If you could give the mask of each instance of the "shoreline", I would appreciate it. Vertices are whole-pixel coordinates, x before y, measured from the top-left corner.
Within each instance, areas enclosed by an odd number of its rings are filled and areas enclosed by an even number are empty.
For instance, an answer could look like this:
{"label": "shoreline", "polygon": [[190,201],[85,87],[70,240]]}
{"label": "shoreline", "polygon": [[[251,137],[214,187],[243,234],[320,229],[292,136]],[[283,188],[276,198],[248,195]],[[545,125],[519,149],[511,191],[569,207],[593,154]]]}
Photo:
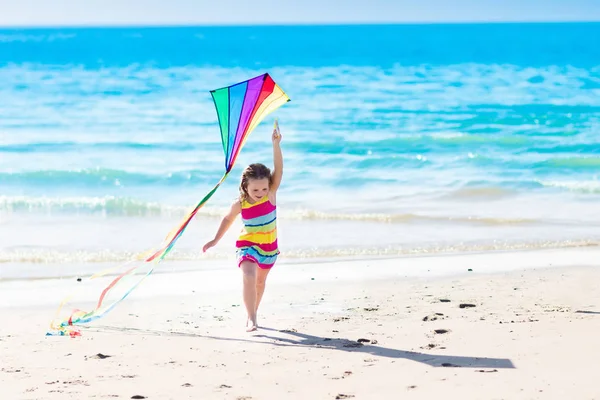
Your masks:
{"label": "shoreline", "polygon": [[[593,263],[593,255],[600,257],[600,244],[585,244],[561,247],[484,250],[462,251],[435,253],[409,253],[401,255],[367,255],[331,257],[327,258],[282,258],[276,266],[280,268],[307,268],[318,265],[336,265],[341,263],[353,265],[360,263],[379,262],[385,264],[391,263],[396,261],[409,264],[403,268],[410,268],[410,264],[417,264],[426,262],[421,260],[430,260],[443,262],[446,258],[476,258],[513,257],[532,254],[546,258],[536,261],[537,265],[550,261],[547,255],[556,254],[563,256],[567,254],[572,255],[582,260],[584,266]],[[118,275],[119,267],[129,261],[85,262],[68,262],[64,263],[52,262],[10,262],[0,263],[0,284],[13,282],[28,281],[46,281],[75,279],[80,278],[84,280],[93,274],[114,267],[116,272],[105,275],[109,277]],[[235,268],[235,259],[230,257],[226,259],[216,258],[189,260],[167,260],[157,264],[147,263],[148,269],[153,265],[155,270],[151,275],[198,273],[209,273],[213,271],[222,271]],[[69,265],[85,265],[86,268],[65,272],[55,267]],[[436,271],[436,265],[431,266]]]}
{"label": "shoreline", "polygon": [[[289,263],[279,262],[269,277],[269,285],[283,286],[303,282],[321,281],[331,283],[342,282],[377,282],[386,280],[419,279],[434,279],[446,277],[462,278],[471,275],[480,276],[526,270],[567,268],[571,266],[582,267],[599,266],[600,248],[594,247],[579,248],[491,252],[440,255],[436,254],[399,257],[365,258],[346,260],[332,259],[320,262]],[[138,279],[154,266],[154,271],[124,302],[137,298],[143,299],[161,294],[168,296],[181,294],[183,289],[190,292],[205,290],[209,292],[230,290],[238,284],[241,278],[233,260],[213,260],[207,263],[187,262],[164,262],[160,264],[140,264],[140,273],[131,279]],[[30,303],[42,305],[49,301],[57,306],[68,293],[89,289],[87,295],[80,298],[86,302],[96,300],[101,291],[114,277],[116,273],[125,271],[122,264],[108,263],[104,268],[94,264],[93,273],[120,266],[115,272],[95,281],[86,279],[90,275],[76,274],[64,274],[57,265],[32,265],[38,270],[50,270],[55,276],[45,278],[19,277],[0,280],[0,307],[13,307],[14,299],[24,299],[22,292],[39,289],[47,292],[44,300],[27,299]],[[14,264],[20,274],[22,265]],[[10,272],[5,264],[4,277]],[[82,278],[81,283],[76,280]]]}
{"label": "shoreline", "polygon": [[[576,240],[565,240],[561,246],[556,243],[546,243],[546,246],[530,247],[531,243],[521,243],[522,247],[503,247],[491,249],[489,245],[471,246],[472,250],[459,249],[452,251],[410,251],[400,254],[396,253],[388,254],[368,254],[344,255],[324,257],[309,257],[283,256],[278,262],[279,266],[300,267],[309,265],[365,262],[372,261],[409,260],[425,258],[443,258],[452,257],[489,256],[519,253],[527,254],[532,253],[539,253],[543,255],[548,252],[600,252],[600,242],[593,239],[580,241]],[[85,278],[104,269],[114,268],[132,261],[134,254],[128,258],[98,261],[60,260],[16,261],[6,260],[0,261],[0,283],[27,280],[44,280]],[[173,256],[158,264],[154,264],[156,271],[152,274],[175,273],[183,273],[197,271],[221,270],[235,264],[232,251],[223,254],[203,256],[199,253],[198,257],[182,258],[175,249]],[[62,270],[55,267],[69,267],[82,264],[85,268]],[[432,250],[425,247],[420,250]],[[456,248],[456,246],[446,246],[450,248]]]}

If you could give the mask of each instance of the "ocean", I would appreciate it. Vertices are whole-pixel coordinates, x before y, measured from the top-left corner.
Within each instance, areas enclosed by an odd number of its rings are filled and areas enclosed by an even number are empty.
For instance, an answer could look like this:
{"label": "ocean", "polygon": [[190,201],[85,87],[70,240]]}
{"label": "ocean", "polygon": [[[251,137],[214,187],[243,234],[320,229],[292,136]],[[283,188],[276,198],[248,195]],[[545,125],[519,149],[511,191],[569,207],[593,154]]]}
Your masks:
{"label": "ocean", "polygon": [[281,124],[285,171],[277,202],[282,265],[314,260],[599,245],[600,236],[600,23],[554,24],[203,27],[0,29],[0,262],[17,269],[39,264],[61,265],[60,271],[128,260],[136,254],[156,247],[220,178],[225,168],[217,117],[209,91],[268,72],[292,100],[269,116],[250,136],[230,177],[195,219],[165,261],[187,260],[201,266],[206,259],[234,260],[235,225],[216,248],[202,255],[201,246],[212,238],[227,207],[236,196],[240,172],[249,162],[272,164],[271,131],[275,117]]}

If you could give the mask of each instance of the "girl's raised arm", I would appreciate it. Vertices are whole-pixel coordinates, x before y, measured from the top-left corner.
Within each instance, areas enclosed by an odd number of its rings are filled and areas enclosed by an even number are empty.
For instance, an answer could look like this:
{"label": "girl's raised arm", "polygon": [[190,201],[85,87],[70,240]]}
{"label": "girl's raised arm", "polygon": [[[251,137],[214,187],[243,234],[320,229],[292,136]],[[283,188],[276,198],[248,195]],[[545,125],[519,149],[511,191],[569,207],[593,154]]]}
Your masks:
{"label": "girl's raised arm", "polygon": [[274,129],[272,138],[273,144],[273,153],[274,167],[272,172],[271,187],[270,185],[271,192],[275,193],[279,187],[282,179],[283,169],[283,158],[281,149],[280,145],[281,139],[281,135],[279,131],[277,124],[275,129]]}

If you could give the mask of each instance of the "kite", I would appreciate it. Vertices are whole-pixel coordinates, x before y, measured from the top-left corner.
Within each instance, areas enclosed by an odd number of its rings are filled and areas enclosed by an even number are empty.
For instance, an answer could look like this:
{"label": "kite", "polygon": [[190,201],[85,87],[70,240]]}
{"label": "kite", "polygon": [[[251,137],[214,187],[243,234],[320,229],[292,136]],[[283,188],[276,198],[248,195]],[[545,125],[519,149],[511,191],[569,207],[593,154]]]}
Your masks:
{"label": "kite", "polygon": [[[83,325],[102,317],[128,296],[137,286],[155,270],[151,267],[131,284],[121,287],[122,292],[114,298],[115,288],[124,284],[125,278],[134,276],[143,266],[158,263],[164,259],[174,246],[198,211],[214,194],[230,173],[249,135],[265,117],[291,100],[286,93],[276,84],[269,74],[266,73],[233,85],[210,91],[216,109],[225,159],[225,172],[213,189],[209,191],[183,219],[178,226],[169,233],[158,248],[141,254],[123,266],[109,269],[91,276],[89,281],[106,276],[112,272],[116,276],[108,286],[103,289],[94,308],[89,311],[74,309],[67,318],[59,318],[59,314],[71,297],[67,297],[60,305],[50,325],[51,329],[46,335],[60,335],[79,336],[80,332],[75,325]],[[133,266],[122,272],[114,273],[119,268],[132,264],[137,261],[143,263],[139,266]],[[107,301],[109,292],[114,297]]]}

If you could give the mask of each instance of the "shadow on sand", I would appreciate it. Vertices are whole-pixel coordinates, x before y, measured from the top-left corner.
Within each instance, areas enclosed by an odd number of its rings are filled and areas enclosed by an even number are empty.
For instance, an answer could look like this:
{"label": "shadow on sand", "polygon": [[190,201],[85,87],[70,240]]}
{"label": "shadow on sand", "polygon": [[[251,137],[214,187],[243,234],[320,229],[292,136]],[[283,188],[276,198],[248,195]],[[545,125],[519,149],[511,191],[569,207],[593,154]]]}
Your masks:
{"label": "shadow on sand", "polygon": [[[328,350],[336,350],[346,352],[357,352],[379,357],[410,360],[434,367],[451,367],[501,369],[510,369],[515,368],[511,360],[503,358],[471,357],[463,356],[431,354],[388,348],[373,344],[367,339],[358,341],[340,338],[332,338],[315,336],[290,330],[279,330],[262,327],[248,339],[231,337],[221,337],[197,334],[189,332],[165,331],[123,327],[97,326],[96,327],[84,329],[89,332],[118,332],[128,334],[133,334],[157,336],[167,336],[201,338],[223,341],[233,341],[253,343],[284,347],[310,347]],[[262,334],[261,331],[277,332],[277,335]],[[253,338],[260,338],[269,340],[268,342],[263,340],[253,340]]]}

